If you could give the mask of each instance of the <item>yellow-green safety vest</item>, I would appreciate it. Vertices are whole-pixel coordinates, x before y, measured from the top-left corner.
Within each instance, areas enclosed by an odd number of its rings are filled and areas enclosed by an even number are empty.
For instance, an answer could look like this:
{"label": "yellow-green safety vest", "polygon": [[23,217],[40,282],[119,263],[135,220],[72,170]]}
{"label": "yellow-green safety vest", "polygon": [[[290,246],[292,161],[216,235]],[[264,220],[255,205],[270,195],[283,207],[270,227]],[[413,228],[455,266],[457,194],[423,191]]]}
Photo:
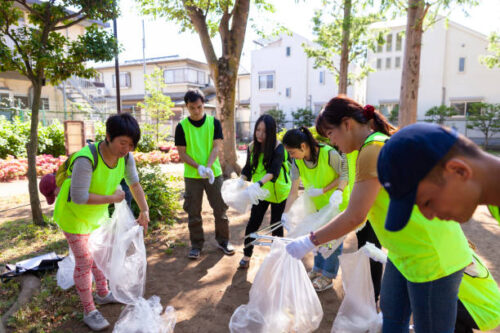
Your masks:
{"label": "yellow-green safety vest", "polygon": [[[280,173],[275,182],[271,181],[266,182],[261,188],[266,189],[269,191],[269,196],[264,200],[273,203],[280,203],[288,197],[291,188],[290,169],[290,165],[288,159],[288,154],[286,150],[284,150],[284,159],[282,165],[280,169]],[[263,163],[264,154],[260,152],[258,163],[256,170],[252,173],[252,182],[257,182],[263,178],[268,172],[267,172]],[[252,150],[250,150],[250,163],[252,166]]]}
{"label": "yellow-green safety vest", "polygon": [[476,260],[476,266],[478,270],[478,276],[474,277],[465,273],[459,288],[458,297],[473,319],[481,331],[491,330],[500,325],[500,290],[496,282],[491,274],[479,257],[471,250],[472,254]]}
{"label": "yellow-green safety vest", "polygon": [[[296,159],[295,162],[299,171],[300,177],[305,188],[324,188],[340,176],[330,165],[329,160],[330,151],[335,148],[324,145],[320,145],[319,149],[317,162],[315,167],[311,168],[307,166],[304,160]],[[335,187],[321,195],[311,198],[314,203],[317,210],[318,210],[327,205],[332,194],[337,187]]]}
{"label": "yellow-green safety vest", "polygon": [[497,220],[500,225],[500,211],[499,206],[488,205],[488,208],[493,217]]}
{"label": "yellow-green safety vest", "polygon": [[[394,232],[386,230],[384,226],[390,201],[388,194],[382,186],[368,214],[368,218],[382,246],[388,250],[388,257],[408,281],[416,283],[432,281],[449,275],[462,269],[472,262],[472,258],[467,241],[459,224],[455,222],[447,222],[436,219],[429,220],[424,217],[415,205],[408,224],[400,231]],[[376,131],[368,137],[360,151],[367,145],[383,145],[389,137]]]}
{"label": "yellow-green safety vest", "polygon": [[348,183],[343,192],[343,201],[339,207],[341,212],[347,208],[352,190],[354,186],[356,170],[356,164],[358,153],[358,149],[349,153],[345,155],[348,165]]}
{"label": "yellow-green safety vest", "polygon": [[[186,154],[192,158],[197,163],[201,165],[206,166],[213,148],[214,134],[214,117],[206,114],[206,119],[202,126],[197,127],[192,124],[186,116],[180,123],[184,131],[186,142]],[[184,163],[184,178],[195,178],[199,179],[202,178],[198,173],[197,169],[186,163]],[[221,176],[222,172],[218,156],[211,167],[215,177]]]}
{"label": "yellow-green safety vest", "polygon": [[[53,218],[63,231],[73,234],[89,234],[94,230],[100,227],[101,223],[107,218],[109,218],[108,208],[109,204],[77,204],[71,201],[70,194],[72,167],[75,160],[80,157],[87,158],[94,164],[93,157],[89,147],[87,146],[71,156],[71,160],[67,172],[68,178],[64,181],[56,200]],[[108,196],[113,194],[117,189],[125,174],[125,158],[119,158],[116,166],[113,168],[108,167],[102,159],[100,151],[98,157],[97,168],[93,171],[89,189],[89,193]],[[99,143],[95,143],[97,150],[99,151]]]}

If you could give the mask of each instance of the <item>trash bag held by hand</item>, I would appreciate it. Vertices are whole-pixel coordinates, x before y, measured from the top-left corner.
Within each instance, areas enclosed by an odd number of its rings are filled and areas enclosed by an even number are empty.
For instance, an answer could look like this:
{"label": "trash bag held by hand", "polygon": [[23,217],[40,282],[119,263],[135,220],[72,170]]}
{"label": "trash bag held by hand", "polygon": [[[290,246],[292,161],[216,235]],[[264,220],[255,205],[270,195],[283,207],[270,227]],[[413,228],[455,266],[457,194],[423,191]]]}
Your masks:
{"label": "trash bag held by hand", "polygon": [[229,325],[230,333],[243,333],[296,332],[305,333],[312,332],[318,328],[323,317],[323,313],[320,301],[308,277],[302,262],[293,258],[287,253],[284,242],[278,239],[272,243],[271,250],[260,267],[250,291],[248,304],[239,306],[232,315]]}
{"label": "trash bag held by hand", "polygon": [[173,333],[176,322],[176,314],[174,308],[170,306],[166,308],[163,314],[162,313],[163,308],[160,302],[160,298],[157,296],[153,296],[147,300],[142,297],[133,304],[127,305],[120,315],[120,316],[113,329],[113,333]]}
{"label": "trash bag held by hand", "polygon": [[[305,192],[295,200],[287,213],[287,230],[291,231],[295,230],[299,224],[301,224],[306,217],[316,212],[316,209],[312,200],[306,192]],[[289,236],[289,234],[286,235]]]}
{"label": "trash bag held by hand", "polygon": [[[295,222],[295,226],[287,235],[287,237],[296,238],[308,234],[312,231],[315,231],[332,220],[334,217],[340,213],[338,205],[327,204],[318,211],[314,211],[308,214],[299,221]],[[292,220],[298,220],[296,216],[292,216]]]}
{"label": "trash bag held by hand", "polygon": [[109,281],[109,286],[115,298],[121,303],[130,304],[143,295],[145,286],[147,262],[143,236],[143,227],[136,224],[133,214],[124,200],[120,203],[115,205],[115,210],[112,217],[98,229],[93,232],[89,239],[89,246],[93,259],[97,266],[104,274]]}
{"label": "trash bag held by hand", "polygon": [[364,250],[361,249],[353,253],[342,254],[339,258],[342,272],[342,281],[345,295],[333,324],[331,333],[376,333],[381,331],[382,323],[382,313],[378,314],[376,308],[373,285],[371,277],[369,258]]}
{"label": "trash bag held by hand", "polygon": [[247,190],[248,186],[241,186],[240,179],[229,179],[223,182],[221,191],[222,197],[225,203],[230,207],[242,214],[246,213],[250,208],[252,204],[256,204],[254,199],[256,198],[261,200],[266,198],[269,194],[269,191],[265,189],[259,189],[257,193],[252,193],[252,197]]}

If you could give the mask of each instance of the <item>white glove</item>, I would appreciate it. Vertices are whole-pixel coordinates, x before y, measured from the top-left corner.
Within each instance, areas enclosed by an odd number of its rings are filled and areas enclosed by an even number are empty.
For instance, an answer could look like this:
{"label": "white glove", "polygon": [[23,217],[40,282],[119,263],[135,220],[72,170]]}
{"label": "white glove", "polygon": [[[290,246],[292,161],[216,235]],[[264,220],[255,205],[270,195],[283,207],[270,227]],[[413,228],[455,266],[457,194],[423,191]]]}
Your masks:
{"label": "white glove", "polygon": [[339,190],[337,190],[333,192],[329,200],[329,203],[333,206],[338,206],[342,203],[343,199],[343,192]]}
{"label": "white glove", "polygon": [[307,194],[311,197],[315,197],[319,196],[323,194],[323,189],[321,188],[310,188],[307,190]]}
{"label": "white glove", "polygon": [[246,182],[243,178],[240,177],[238,180],[237,184],[237,188],[240,189],[244,187]]}
{"label": "white glove", "polygon": [[287,213],[283,213],[281,219],[281,223],[284,229],[288,232],[290,231],[290,227],[292,227],[288,224],[290,223],[290,218]]}
{"label": "white glove", "polygon": [[201,165],[199,165],[198,168],[198,175],[199,173],[200,177],[204,178],[208,177],[206,175],[206,170],[207,170],[205,166]]}
{"label": "white glove", "polygon": [[253,183],[249,186],[246,189],[250,199],[250,201],[253,205],[257,205],[259,201],[259,194],[261,193],[260,189],[261,190],[260,184],[258,182],[254,182],[256,183]]}
{"label": "white glove", "polygon": [[205,176],[208,177],[209,184],[213,184],[214,182],[215,177],[214,176],[213,172],[211,168],[205,168]]}
{"label": "white glove", "polygon": [[303,236],[298,238],[286,245],[286,249],[289,254],[293,257],[300,260],[301,259],[309,252],[313,251],[316,246],[313,244],[309,237],[309,235],[305,235]]}

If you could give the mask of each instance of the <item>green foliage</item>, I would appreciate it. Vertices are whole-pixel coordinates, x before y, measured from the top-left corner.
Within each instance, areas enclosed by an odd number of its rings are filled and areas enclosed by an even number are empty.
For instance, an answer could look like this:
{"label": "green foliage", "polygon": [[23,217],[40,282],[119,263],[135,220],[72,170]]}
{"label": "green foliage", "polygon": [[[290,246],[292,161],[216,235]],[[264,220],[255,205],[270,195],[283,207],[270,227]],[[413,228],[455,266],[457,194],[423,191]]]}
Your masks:
{"label": "green foliage", "polygon": [[106,127],[104,122],[100,121],[96,121],[95,123],[94,121],[94,126],[95,142],[102,141],[105,139],[106,135]]}
{"label": "green foliage", "polygon": [[269,110],[265,113],[273,117],[276,122],[277,128],[277,132],[286,127],[285,126],[286,120],[285,115],[283,111],[278,109],[273,109]]}
{"label": "green foliage", "polygon": [[469,110],[467,128],[472,129],[477,129],[483,133],[485,138],[484,145],[484,149],[488,149],[488,143],[489,139],[496,133],[500,132],[500,104],[474,103]]}
{"label": "green foliage", "polygon": [[[331,145],[329,139],[318,134],[318,133],[315,127],[313,126],[308,128],[311,133],[315,139],[319,142],[329,145]],[[287,131],[288,130],[284,129],[277,133],[277,140],[278,140],[282,142],[284,136]]]}
{"label": "green foliage", "polygon": [[[6,158],[8,154],[17,157],[26,157],[26,147],[25,145],[29,137],[30,129],[30,121],[21,121],[19,116],[14,117],[12,122],[7,120],[2,116],[0,116],[0,158]],[[38,150],[39,154],[49,154],[55,157],[62,155],[65,155],[64,134],[64,129],[62,124],[56,120],[50,125],[45,127],[41,126],[38,127]]]}
{"label": "green foliage", "polygon": [[48,126],[44,127],[39,127],[38,134],[38,150],[39,154],[47,154],[51,155],[55,157],[66,154],[65,145],[64,131],[64,127],[57,119],[53,123]]}
{"label": "green foliage", "polygon": [[[136,148],[137,151],[144,152],[150,152],[157,149],[158,145],[155,134],[155,130],[154,130],[152,125],[146,124],[145,124],[141,126],[141,138]],[[159,136],[162,141],[166,136],[166,134]]]}
{"label": "green foliage", "polygon": [[314,64],[315,68],[324,67],[336,76],[337,83],[339,82],[340,66],[338,59],[342,51],[342,43],[344,31],[348,31],[349,35],[348,48],[348,63],[356,63],[361,70],[356,75],[352,72],[348,74],[348,84],[351,85],[354,81],[362,79],[374,70],[366,62],[367,50],[375,51],[377,44],[384,42],[382,30],[374,31],[370,30],[370,25],[383,19],[384,7],[379,8],[375,13],[369,13],[368,8],[370,1],[366,2],[353,2],[350,14],[347,18],[344,18],[344,8],[346,1],[324,1],[326,9],[317,10],[313,18],[313,31],[316,37],[315,41],[320,47],[304,44],[302,45],[308,57],[314,58]]}
{"label": "green foliage", "polygon": [[449,118],[457,114],[456,110],[452,107],[448,107],[444,105],[439,105],[441,106],[437,106],[433,107],[426,112],[425,115],[426,119],[424,120],[428,122],[433,122],[442,125]]}
{"label": "green foliage", "polygon": [[[180,209],[179,199],[179,190],[172,187],[172,185],[175,180],[175,176],[170,176],[163,172],[159,166],[155,165],[156,166],[142,167],[138,168],[138,172],[141,185],[146,195],[147,202],[149,207],[150,217],[150,226],[154,229],[158,228],[163,223],[173,224],[176,216],[177,210]],[[132,210],[137,217],[140,211],[140,210],[134,200],[132,203]]]}
{"label": "green foliage", "polygon": [[155,145],[157,146],[160,141],[160,134],[161,130],[160,125],[167,121],[174,114],[170,107],[176,106],[171,100],[170,96],[164,95],[163,90],[167,86],[164,79],[162,70],[158,68],[150,75],[145,75],[146,96],[143,103],[139,102],[137,106],[145,110],[147,115],[154,120],[154,129],[156,137]]}
{"label": "green foliage", "polygon": [[298,111],[292,112],[292,116],[294,120],[293,123],[295,127],[299,127],[303,126],[308,127],[313,125],[315,118],[311,110],[307,108],[300,108],[296,110]]}
{"label": "green foliage", "polygon": [[489,38],[489,41],[488,50],[491,54],[484,56],[480,57],[480,62],[490,68],[500,67],[500,34],[496,33],[492,33]]}
{"label": "green foliage", "polygon": [[388,119],[390,123],[396,126],[397,126],[399,118],[399,104],[395,105],[397,106],[394,106],[389,115]]}

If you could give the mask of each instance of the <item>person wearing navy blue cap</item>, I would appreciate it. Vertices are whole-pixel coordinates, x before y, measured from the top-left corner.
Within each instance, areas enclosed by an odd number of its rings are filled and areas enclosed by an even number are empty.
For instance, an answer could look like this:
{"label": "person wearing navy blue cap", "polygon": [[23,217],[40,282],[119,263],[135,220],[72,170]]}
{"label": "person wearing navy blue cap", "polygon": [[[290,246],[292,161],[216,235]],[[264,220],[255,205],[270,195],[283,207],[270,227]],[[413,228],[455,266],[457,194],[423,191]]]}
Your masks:
{"label": "person wearing navy blue cap", "polygon": [[435,124],[417,123],[401,129],[385,144],[380,153],[377,165],[379,180],[390,196],[390,202],[385,227],[388,231],[398,231],[405,227],[416,203],[422,214],[429,219],[452,220],[463,223],[470,219],[478,205],[487,204],[493,216],[500,222],[498,211],[500,204],[500,158],[482,151],[475,143],[452,130]]}

